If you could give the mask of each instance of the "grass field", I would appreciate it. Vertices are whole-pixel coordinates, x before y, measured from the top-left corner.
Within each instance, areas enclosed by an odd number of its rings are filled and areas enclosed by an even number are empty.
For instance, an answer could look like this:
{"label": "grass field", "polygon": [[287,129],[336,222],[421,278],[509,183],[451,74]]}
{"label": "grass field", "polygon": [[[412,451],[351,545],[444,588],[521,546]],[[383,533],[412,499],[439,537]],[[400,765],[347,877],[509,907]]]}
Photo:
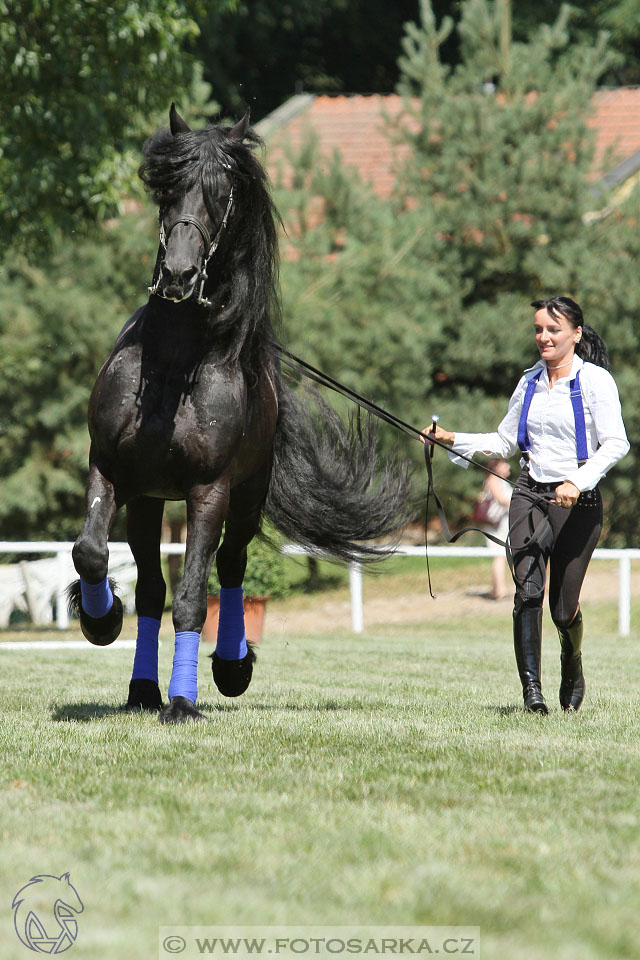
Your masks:
{"label": "grass field", "polygon": [[[204,649],[200,661],[200,705],[209,723],[163,728],[154,717],[121,714],[132,658],[130,650],[0,651],[3,680],[1,727],[2,958],[8,960],[32,955],[14,935],[12,896],[35,874],[69,874],[85,905],[77,942],[66,955],[75,960],[157,957],[158,925],[479,925],[483,958],[554,960],[636,958],[640,955],[640,807],[639,690],[635,674],[636,640],[617,637],[615,600],[585,596],[587,701],[580,715],[565,717],[557,706],[558,649],[548,621],[542,666],[551,714],[545,718],[523,714],[513,660],[509,604],[485,604],[484,612],[468,614],[462,589],[455,618],[448,604],[389,627],[377,622],[358,637],[332,622],[327,610],[346,602],[343,586],[330,593],[274,605],[251,688],[239,701],[225,701],[215,691]],[[393,604],[413,591],[412,572],[377,579],[366,591]],[[165,617],[159,660],[164,694],[173,650],[169,617]],[[463,586],[467,568],[435,565],[436,583]],[[316,604],[321,611],[315,630],[296,631],[296,614]],[[122,635],[133,636],[131,620]]]}

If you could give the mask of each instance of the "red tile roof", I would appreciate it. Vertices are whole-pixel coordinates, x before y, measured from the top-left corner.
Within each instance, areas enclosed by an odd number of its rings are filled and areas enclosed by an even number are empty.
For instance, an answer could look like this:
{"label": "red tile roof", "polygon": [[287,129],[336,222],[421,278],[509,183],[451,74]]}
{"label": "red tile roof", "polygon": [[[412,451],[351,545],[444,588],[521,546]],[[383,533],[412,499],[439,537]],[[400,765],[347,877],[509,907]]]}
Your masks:
{"label": "red tile roof", "polygon": [[267,160],[272,179],[279,173],[287,184],[291,171],[284,155],[283,146],[287,142],[296,152],[302,146],[310,130],[317,135],[321,151],[329,159],[337,149],[347,166],[357,169],[363,181],[371,186],[379,196],[388,196],[391,192],[396,178],[394,164],[407,153],[408,147],[390,143],[384,114],[393,117],[402,111],[402,99],[396,95],[357,95],[347,96],[303,95],[290,102],[293,114],[289,120],[285,115],[281,126],[273,113],[256,127],[268,141]]}
{"label": "red tile roof", "polygon": [[[602,174],[613,166],[640,151],[640,87],[625,87],[598,91],[594,98],[594,114],[588,123],[596,132],[596,143],[595,168]],[[612,147],[612,158],[607,162],[606,151]]]}
{"label": "red tile roof", "polygon": [[[379,196],[389,196],[395,182],[395,165],[407,152],[407,146],[391,144],[386,128],[384,116],[395,117],[402,111],[402,99],[396,95],[364,95],[334,96],[303,94],[293,98],[258,124],[257,128],[268,141],[268,167],[274,180],[280,175],[286,185],[291,173],[283,148],[286,141],[296,150],[302,145],[309,129],[317,135],[322,153],[329,158],[337,149],[346,165],[357,169],[363,181],[371,186]],[[601,176],[622,161],[626,161],[640,151],[640,87],[630,87],[598,91],[594,98],[595,112],[589,123],[596,133],[595,171]],[[621,166],[621,180],[635,171],[626,164]],[[607,163],[607,148],[613,148],[614,153]],[[640,167],[640,154],[635,168]]]}

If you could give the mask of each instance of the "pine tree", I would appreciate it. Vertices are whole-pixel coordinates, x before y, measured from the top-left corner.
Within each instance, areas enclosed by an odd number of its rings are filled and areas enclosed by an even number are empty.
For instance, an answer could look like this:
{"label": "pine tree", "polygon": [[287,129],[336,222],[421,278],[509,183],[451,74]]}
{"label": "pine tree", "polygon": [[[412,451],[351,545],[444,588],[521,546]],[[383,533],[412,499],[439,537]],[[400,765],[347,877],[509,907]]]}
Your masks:
{"label": "pine tree", "polygon": [[583,215],[594,206],[588,181],[593,155],[593,135],[587,125],[595,84],[607,61],[602,39],[597,46],[568,47],[567,8],[563,8],[554,26],[538,28],[527,44],[512,42],[509,0],[469,0],[460,6],[461,63],[451,72],[440,65],[439,50],[450,24],[437,30],[429,3],[423,0],[421,28],[410,26],[405,37],[401,87],[415,131],[404,118],[403,134],[413,147],[403,189],[436,219],[438,229],[458,254],[459,275],[452,278],[451,314],[443,324],[439,354],[445,376],[482,389],[487,395],[503,394],[532,353],[528,302],[557,290],[576,294],[579,284],[577,251],[585,244]]}

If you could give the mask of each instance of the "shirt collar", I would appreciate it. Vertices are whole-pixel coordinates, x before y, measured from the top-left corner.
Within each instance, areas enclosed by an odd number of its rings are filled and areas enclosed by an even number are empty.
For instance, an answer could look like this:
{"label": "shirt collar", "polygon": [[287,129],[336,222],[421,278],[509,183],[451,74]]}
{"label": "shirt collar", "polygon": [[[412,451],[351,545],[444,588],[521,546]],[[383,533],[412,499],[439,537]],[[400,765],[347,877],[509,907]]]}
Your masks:
{"label": "shirt collar", "polygon": [[[542,370],[542,378],[548,381],[547,362],[541,359],[536,364],[524,370],[524,374],[527,380],[531,378],[527,374],[535,373],[540,370]],[[573,379],[581,368],[584,366],[584,360],[574,353],[574,355],[570,373],[558,379]]]}

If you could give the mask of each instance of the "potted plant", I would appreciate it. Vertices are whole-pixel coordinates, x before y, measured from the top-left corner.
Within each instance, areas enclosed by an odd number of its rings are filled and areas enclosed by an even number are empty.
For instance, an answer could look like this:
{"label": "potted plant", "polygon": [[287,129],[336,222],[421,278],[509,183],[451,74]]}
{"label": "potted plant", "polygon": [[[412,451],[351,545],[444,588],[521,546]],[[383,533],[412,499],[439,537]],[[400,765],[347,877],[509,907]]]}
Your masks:
{"label": "potted plant", "polygon": [[[260,538],[255,538],[247,548],[248,557],[247,566],[243,582],[244,594],[245,628],[247,640],[252,643],[260,642],[263,632],[266,606],[268,599],[284,597],[287,593],[289,584],[286,577],[284,559],[277,546]],[[219,584],[214,562],[208,581],[207,616],[202,633],[202,639],[215,644],[217,637],[219,602]]]}

